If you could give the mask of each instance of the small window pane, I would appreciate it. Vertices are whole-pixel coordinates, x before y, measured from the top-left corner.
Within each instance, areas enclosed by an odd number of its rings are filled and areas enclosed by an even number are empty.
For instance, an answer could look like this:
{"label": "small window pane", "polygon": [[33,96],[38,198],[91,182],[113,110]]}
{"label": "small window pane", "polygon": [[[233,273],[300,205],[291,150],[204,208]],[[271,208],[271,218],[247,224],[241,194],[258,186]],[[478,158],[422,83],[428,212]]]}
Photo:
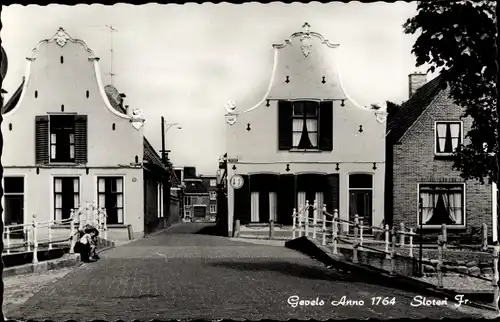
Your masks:
{"label": "small window pane", "polygon": [[53,144],[58,143],[56,141],[57,135],[55,134],[51,134],[51,143]]}
{"label": "small window pane", "polygon": [[349,176],[349,187],[352,188],[362,188],[369,189],[373,187],[372,179],[372,175],[366,174],[354,174]]}
{"label": "small window pane", "polygon": [[121,193],[123,188],[123,179],[121,178],[117,178],[115,182],[117,183],[115,183],[116,185],[116,189],[113,190],[120,193]]}
{"label": "small window pane", "polygon": [[4,180],[4,187],[5,193],[23,193],[24,191],[24,178],[22,177],[5,177]]}
{"label": "small window pane", "polygon": [[98,181],[98,192],[102,192],[101,193],[105,192],[105,179],[103,178],[99,178]]}

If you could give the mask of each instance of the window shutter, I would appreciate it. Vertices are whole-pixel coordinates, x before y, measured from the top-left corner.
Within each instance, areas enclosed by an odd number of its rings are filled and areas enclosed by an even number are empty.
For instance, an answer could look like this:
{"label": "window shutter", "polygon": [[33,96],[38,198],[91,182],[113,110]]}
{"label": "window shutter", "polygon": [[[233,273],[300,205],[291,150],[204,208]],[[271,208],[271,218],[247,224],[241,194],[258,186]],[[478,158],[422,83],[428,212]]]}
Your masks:
{"label": "window shutter", "polygon": [[339,210],[339,192],[340,194],[339,185],[339,174],[330,174],[326,176],[324,194],[324,203],[326,204],[327,210],[331,215],[335,209]]}
{"label": "window shutter", "polygon": [[292,147],[293,130],[292,125],[292,106],[291,102],[287,101],[278,101],[278,132],[279,150],[290,150]]}
{"label": "window shutter", "polygon": [[333,101],[328,101],[320,103],[319,114],[319,149],[323,151],[333,151]]}
{"label": "window shutter", "polygon": [[87,153],[88,155],[87,144],[87,115],[76,115],[75,118],[75,162],[81,164],[85,164],[88,162],[88,158]]}
{"label": "window shutter", "polygon": [[49,115],[44,115],[42,116],[36,116],[35,119],[36,126],[35,133],[35,154],[36,164],[43,164],[49,162]]}
{"label": "window shutter", "polygon": [[234,189],[234,220],[239,219],[241,224],[248,224],[251,220],[251,214],[250,210],[251,206],[250,193],[250,186],[249,179],[248,175],[242,175],[244,181],[243,186],[239,189]]}
{"label": "window shutter", "polygon": [[278,205],[277,218],[278,222],[285,225],[290,225],[294,223],[292,221],[293,209],[295,206],[296,193],[295,192],[295,176],[291,174],[284,174],[279,176],[279,186],[277,195],[278,201]]}

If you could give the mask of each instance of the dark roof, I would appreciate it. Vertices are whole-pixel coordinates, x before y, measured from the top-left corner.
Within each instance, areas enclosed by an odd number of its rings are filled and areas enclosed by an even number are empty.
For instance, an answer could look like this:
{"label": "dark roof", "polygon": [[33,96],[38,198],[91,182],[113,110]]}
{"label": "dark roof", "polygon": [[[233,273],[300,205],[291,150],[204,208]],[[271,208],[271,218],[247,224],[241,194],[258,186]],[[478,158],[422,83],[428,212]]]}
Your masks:
{"label": "dark roof", "polygon": [[4,114],[12,110],[17,104],[20,98],[24,84],[25,80],[25,78],[24,76],[21,84],[17,89],[9,100],[2,108],[2,114]]}
{"label": "dark roof", "polygon": [[194,180],[186,180],[185,182],[186,186],[184,190],[184,193],[193,194],[208,194],[208,192],[202,181]]}
{"label": "dark roof", "polygon": [[387,126],[387,142],[392,143],[396,143],[401,138],[417,119],[422,114],[437,95],[446,88],[446,84],[444,82],[442,77],[438,76],[418,89],[410,99],[403,103],[400,109],[393,117]]}

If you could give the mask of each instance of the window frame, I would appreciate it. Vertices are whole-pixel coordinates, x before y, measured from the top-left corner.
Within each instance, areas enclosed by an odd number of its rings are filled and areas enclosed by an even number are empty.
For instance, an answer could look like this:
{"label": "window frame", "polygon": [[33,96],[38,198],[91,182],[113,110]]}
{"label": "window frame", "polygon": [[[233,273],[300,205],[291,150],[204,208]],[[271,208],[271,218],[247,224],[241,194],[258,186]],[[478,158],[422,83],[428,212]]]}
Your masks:
{"label": "window frame", "polygon": [[215,179],[210,179],[210,183],[209,183],[211,187],[216,187],[217,185],[217,180]]}
{"label": "window frame", "polygon": [[[76,163],[76,125],[75,114],[53,114],[49,116],[48,132],[49,136],[48,140],[49,148],[48,154],[49,156],[49,163],[54,163],[58,164],[71,163],[71,164]],[[61,132],[68,132],[69,136],[69,141],[68,152],[71,157],[71,148],[73,151],[73,158],[69,157],[68,159],[60,159],[57,154],[57,148],[58,144],[57,139],[57,134]],[[64,131],[60,127],[56,127],[56,132],[53,127],[55,122],[53,120],[54,117],[59,117],[72,118],[72,129]],[[54,143],[53,141],[53,135],[56,135]],[[56,157],[53,157],[53,154],[56,154]]]}
{"label": "window frame", "polygon": [[210,190],[209,195],[210,200],[215,200],[217,199],[217,195],[216,191],[211,191]]}
{"label": "window frame", "polygon": [[[320,102],[311,100],[298,100],[296,101],[290,101],[292,110],[291,116],[292,122],[292,143],[290,151],[321,151],[319,143],[320,139],[320,128],[319,130],[320,122]],[[305,123],[309,119],[314,119],[317,123],[316,127],[316,131],[306,131],[309,133],[316,133],[316,145],[311,147],[305,148],[299,148],[298,146],[294,146],[294,133],[302,133],[302,129],[299,131],[295,131],[293,128],[293,122],[297,119],[303,119]],[[304,108],[309,104],[315,104],[315,112],[314,116],[308,116]],[[295,112],[296,104],[302,104],[303,109],[302,114],[296,114]]]}
{"label": "window frame", "polygon": [[184,205],[187,206],[192,206],[192,203],[191,196],[185,196],[184,199]]}
{"label": "window frame", "polygon": [[[22,222],[17,224],[24,224],[26,219],[25,216],[26,216],[25,212],[27,199],[26,186],[27,177],[26,174],[7,174],[6,176],[4,172],[4,176],[3,176],[1,181],[3,190],[3,195],[1,199],[1,203],[3,211],[2,212],[2,220],[5,226],[6,213],[5,202],[6,197],[13,196],[13,197],[18,196],[22,196],[23,200],[22,207],[23,207]],[[5,189],[5,179],[7,178],[22,178],[23,180],[23,192],[14,192],[16,193],[10,192],[6,192]]]}
{"label": "window frame", "polygon": [[212,214],[216,214],[217,212],[217,205],[215,204],[210,204],[209,213]]}
{"label": "window frame", "polygon": [[[417,229],[420,229],[420,200],[421,186],[462,186],[462,218],[463,216],[462,224],[458,225],[446,225],[447,229],[464,229],[467,227],[467,223],[466,190],[466,184],[462,182],[418,182],[417,185],[417,204],[416,211],[417,221],[416,219],[417,225]],[[443,225],[429,225],[423,224],[421,229],[440,229]]]}
{"label": "window frame", "polygon": [[463,144],[464,140],[464,130],[463,121],[457,120],[439,120],[434,122],[434,131],[433,135],[434,143],[434,155],[437,156],[453,156],[453,155],[455,151],[451,152],[438,152],[437,147],[438,149],[438,131],[437,133],[438,124],[447,124],[448,127],[450,123],[451,124],[459,124],[460,126],[460,130],[458,146],[457,147],[462,144]]}
{"label": "window frame", "polygon": [[[96,177],[96,189],[97,203],[98,207],[102,207],[105,208],[105,205],[100,205],[99,201],[100,199],[100,195],[104,194],[105,197],[106,195],[106,189],[104,189],[104,192],[100,192],[99,187],[99,179],[115,179],[113,180],[121,179],[122,181],[122,191],[120,192],[110,192],[113,194],[117,195],[121,194],[122,196],[122,206],[120,207],[116,207],[117,210],[120,209],[122,210],[122,221],[120,222],[118,214],[117,215],[117,223],[109,223],[109,219],[107,221],[109,225],[124,225],[126,221],[125,220],[126,216],[125,211],[125,180],[126,176],[122,175],[99,175],[97,176]],[[109,214],[108,213],[108,218],[109,218]]]}
{"label": "window frame", "polygon": [[[77,212],[81,204],[81,189],[82,181],[80,177],[81,176],[76,176],[72,174],[73,175],[53,175],[51,176],[52,180],[51,179],[52,187],[52,219],[60,221],[64,220],[61,212],[61,219],[56,218],[57,209],[61,209],[62,211],[62,208],[57,208],[56,205],[57,205],[56,200],[56,194],[60,194],[62,195],[62,191],[61,193],[57,193],[56,190],[56,180],[59,179],[73,179],[73,180],[77,179],[78,181],[78,191],[76,194],[73,190],[73,197],[78,194],[78,205],[74,205],[75,214]],[[76,220],[80,220],[77,217]]]}

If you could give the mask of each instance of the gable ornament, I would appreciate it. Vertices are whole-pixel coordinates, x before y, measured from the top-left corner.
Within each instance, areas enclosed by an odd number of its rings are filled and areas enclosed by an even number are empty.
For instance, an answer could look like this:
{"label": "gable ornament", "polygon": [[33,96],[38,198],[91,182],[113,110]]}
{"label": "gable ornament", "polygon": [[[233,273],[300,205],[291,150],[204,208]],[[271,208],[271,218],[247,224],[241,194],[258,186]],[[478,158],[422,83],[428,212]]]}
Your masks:
{"label": "gable ornament", "polygon": [[382,124],[386,122],[388,113],[384,111],[380,111],[382,112],[375,112],[376,118],[378,122]]}
{"label": "gable ornament", "polygon": [[70,37],[62,27],[59,27],[58,31],[56,33],[53,38],[53,39],[56,43],[58,45],[61,47],[64,47],[70,38]]}
{"label": "gable ornament", "polygon": [[310,32],[309,30],[310,26],[307,22],[301,27],[304,29],[300,38],[301,44],[301,49],[304,56],[306,58],[311,55],[312,51],[312,46]]}
{"label": "gable ornament", "polygon": [[144,111],[143,113],[142,109],[137,108],[132,111],[132,115],[130,121],[135,129],[138,130],[144,125],[145,120],[144,115]]}

